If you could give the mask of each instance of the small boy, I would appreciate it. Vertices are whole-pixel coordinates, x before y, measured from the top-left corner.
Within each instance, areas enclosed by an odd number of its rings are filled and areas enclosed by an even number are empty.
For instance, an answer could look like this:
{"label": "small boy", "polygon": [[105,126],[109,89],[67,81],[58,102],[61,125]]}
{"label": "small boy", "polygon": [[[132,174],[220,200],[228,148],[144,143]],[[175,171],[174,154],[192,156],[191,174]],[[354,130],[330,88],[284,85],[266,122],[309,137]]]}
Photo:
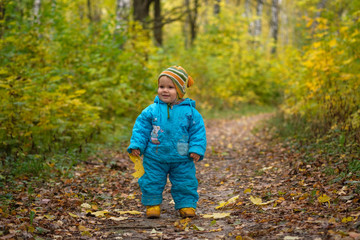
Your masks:
{"label": "small boy", "polygon": [[195,163],[203,159],[206,148],[206,133],[204,123],[201,115],[195,108],[195,101],[188,98],[183,98],[187,88],[194,84],[193,80],[181,66],[172,66],[165,70],[159,75],[158,82],[158,94],[155,98],[154,103],[143,110],[136,120],[133,130],[130,145],[126,151],[136,156],[144,155],[143,162],[145,173],[138,181],[142,192],[142,204],[146,206],[146,216],[149,218],[156,218],[160,217],[160,205],[162,202],[162,194],[167,181],[167,174],[172,184],[171,193],[175,203],[175,207],[183,218],[195,216],[195,211],[199,197],[197,192],[198,182],[195,176],[196,172]]}

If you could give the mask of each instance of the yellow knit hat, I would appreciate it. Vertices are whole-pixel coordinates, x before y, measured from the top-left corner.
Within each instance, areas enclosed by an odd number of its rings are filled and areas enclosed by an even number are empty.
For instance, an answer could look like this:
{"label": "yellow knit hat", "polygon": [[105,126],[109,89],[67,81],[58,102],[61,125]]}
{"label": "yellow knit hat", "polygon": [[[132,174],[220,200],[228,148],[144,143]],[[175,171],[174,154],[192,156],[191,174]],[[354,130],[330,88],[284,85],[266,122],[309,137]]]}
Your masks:
{"label": "yellow knit hat", "polygon": [[176,88],[177,93],[179,98],[183,98],[186,92],[186,87],[190,87],[194,84],[194,80],[192,79],[190,75],[188,75],[185,69],[180,66],[173,66],[166,69],[160,74],[158,79],[160,79],[160,77],[165,76],[169,77],[173,82]]}

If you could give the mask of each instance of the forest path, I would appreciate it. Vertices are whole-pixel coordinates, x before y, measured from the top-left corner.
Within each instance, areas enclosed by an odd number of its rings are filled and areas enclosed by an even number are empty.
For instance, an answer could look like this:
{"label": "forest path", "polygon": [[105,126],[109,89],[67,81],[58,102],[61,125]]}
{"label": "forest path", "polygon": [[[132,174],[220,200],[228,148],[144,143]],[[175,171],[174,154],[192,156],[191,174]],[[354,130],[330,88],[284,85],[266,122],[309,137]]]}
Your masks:
{"label": "forest path", "polygon": [[[199,181],[199,193],[200,197],[197,210],[197,217],[193,219],[181,219],[175,210],[170,191],[171,185],[169,181],[164,192],[161,219],[147,219],[142,216],[131,222],[124,222],[120,224],[113,225],[112,230],[119,233],[123,238],[140,239],[156,238],[163,239],[232,239],[238,236],[246,237],[247,233],[242,230],[245,226],[251,228],[258,225],[255,221],[242,216],[241,211],[244,204],[248,205],[247,194],[243,193],[245,189],[262,189],[264,185],[254,174],[269,166],[272,161],[266,162],[265,159],[270,159],[274,157],[266,156],[262,152],[265,143],[251,132],[259,122],[269,117],[269,113],[231,120],[212,120],[206,121],[207,136],[208,144],[206,155],[203,161],[197,163],[197,177]],[[221,201],[226,201],[235,196],[236,200],[232,203],[222,208],[215,209]],[[144,211],[143,207],[138,205],[140,211]],[[137,191],[135,195],[140,199]],[[135,183],[134,188],[138,189]]]}
{"label": "forest path", "polygon": [[[170,182],[164,190],[161,218],[157,219],[147,219],[144,214],[144,207],[141,203],[141,194],[136,178],[132,177],[133,165],[125,151],[126,146],[100,152],[68,173],[64,171],[61,178],[30,186],[31,190],[24,179],[18,181],[16,187],[12,186],[3,189],[3,196],[10,196],[7,201],[12,211],[0,211],[0,239],[33,239],[34,235],[40,239],[242,239],[282,239],[286,240],[305,239],[360,239],[359,228],[360,209],[358,205],[359,196],[354,189],[346,186],[341,182],[330,185],[328,177],[321,170],[322,162],[306,163],[300,153],[294,153],[288,147],[268,141],[269,129],[254,130],[264,120],[270,118],[271,114],[261,114],[230,120],[222,120],[218,119],[206,121],[208,145],[205,159],[197,164],[197,177],[199,181],[199,199],[196,218],[190,219],[181,219],[174,207],[170,192]],[[222,201],[227,203],[220,206]]]}

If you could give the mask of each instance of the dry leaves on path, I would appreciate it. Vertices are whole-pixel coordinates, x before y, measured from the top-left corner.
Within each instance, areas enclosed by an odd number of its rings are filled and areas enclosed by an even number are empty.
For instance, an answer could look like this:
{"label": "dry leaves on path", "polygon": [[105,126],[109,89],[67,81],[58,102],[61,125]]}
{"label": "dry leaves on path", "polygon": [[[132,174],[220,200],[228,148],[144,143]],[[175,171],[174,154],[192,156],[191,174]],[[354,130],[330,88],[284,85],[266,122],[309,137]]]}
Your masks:
{"label": "dry leaves on path", "polygon": [[181,219],[175,210],[171,197],[169,185],[165,188],[161,219],[145,219],[144,208],[140,202],[141,196],[137,180],[132,176],[134,163],[130,161],[125,151],[109,151],[93,157],[85,164],[77,166],[71,177],[35,184],[25,179],[20,179],[14,184],[7,183],[1,191],[2,198],[7,202],[0,207],[0,239],[106,239],[298,239],[359,239],[359,197],[350,184],[340,183],[329,183],[326,175],[320,171],[319,166],[304,163],[300,156],[280,144],[274,144],[268,141],[267,131],[253,131],[256,126],[270,115],[258,115],[234,120],[215,120],[207,121],[208,147],[205,159],[197,164],[197,176],[199,180],[199,199],[196,219]]}

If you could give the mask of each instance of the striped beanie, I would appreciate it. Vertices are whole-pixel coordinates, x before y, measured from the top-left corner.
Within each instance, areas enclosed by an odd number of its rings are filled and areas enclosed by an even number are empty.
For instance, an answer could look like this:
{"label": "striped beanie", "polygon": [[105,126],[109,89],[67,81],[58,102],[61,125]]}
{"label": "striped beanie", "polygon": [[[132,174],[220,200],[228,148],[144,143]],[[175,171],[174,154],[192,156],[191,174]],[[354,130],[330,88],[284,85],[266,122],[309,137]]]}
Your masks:
{"label": "striped beanie", "polygon": [[163,76],[166,76],[170,78],[174,84],[179,98],[183,98],[186,92],[186,87],[190,87],[194,84],[194,80],[187,73],[185,69],[179,66],[173,66],[166,69],[160,74],[158,79]]}

